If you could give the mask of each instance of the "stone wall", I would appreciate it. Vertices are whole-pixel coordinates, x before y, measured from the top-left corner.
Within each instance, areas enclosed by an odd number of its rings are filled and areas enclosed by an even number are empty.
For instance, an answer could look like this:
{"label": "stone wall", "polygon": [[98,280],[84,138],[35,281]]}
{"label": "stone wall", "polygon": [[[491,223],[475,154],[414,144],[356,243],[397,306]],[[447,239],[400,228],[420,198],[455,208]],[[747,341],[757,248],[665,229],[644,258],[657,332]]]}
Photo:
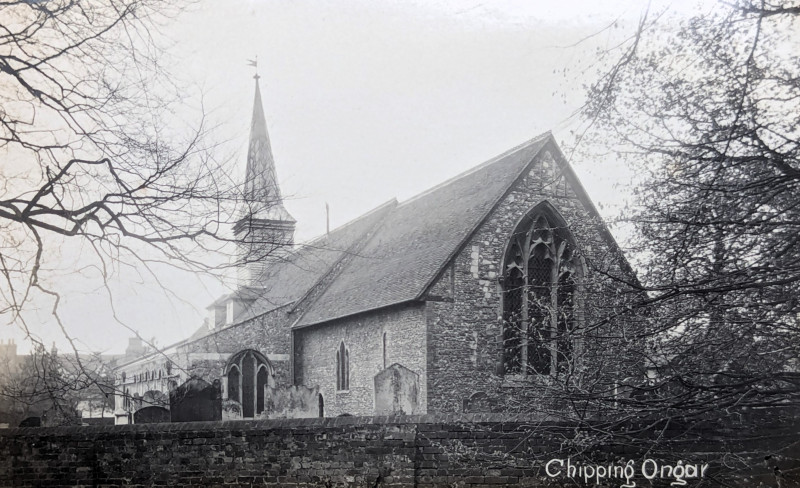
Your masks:
{"label": "stone wall", "polygon": [[[244,349],[253,349],[267,356],[275,369],[275,379],[278,384],[288,383],[288,363],[290,348],[289,328],[290,318],[287,314],[287,307],[281,307],[258,316],[242,323],[220,329],[200,339],[188,343],[180,348],[178,357],[185,356],[188,363],[184,366],[191,374],[211,380],[219,378],[229,356]],[[219,360],[205,362],[192,359],[193,355],[212,354],[221,353]]]}
{"label": "stone wall", "polygon": [[[498,280],[502,273],[503,260],[510,237],[523,217],[538,204],[547,201],[562,215],[574,237],[583,261],[587,264],[577,307],[579,324],[592,324],[605,317],[626,298],[625,291],[596,271],[598,267],[609,268],[618,275],[623,272],[624,262],[602,234],[604,230],[571,185],[578,183],[567,179],[553,157],[545,153],[511,189],[477,230],[430,289],[428,295],[434,299],[427,302],[428,331],[427,412],[462,412],[465,404],[475,394],[486,394],[492,401],[492,411],[528,411],[542,409],[542,393],[537,387],[549,387],[553,380],[548,376],[530,376],[522,382],[508,380],[502,372],[502,288]],[[584,334],[580,350],[584,370],[593,370],[587,361],[604,362],[605,371],[628,371],[627,376],[643,377],[642,373],[631,372],[631,365],[616,365],[613,345],[601,341],[614,336],[607,328]]]}
{"label": "stone wall", "polygon": [[[678,460],[699,467],[708,464],[701,478],[686,478],[687,486],[728,486],[778,486],[798,486],[799,446],[783,451],[769,450],[796,440],[797,424],[760,428],[761,444],[743,444],[743,431],[697,431],[645,453],[645,444],[605,442],[593,444],[600,432],[523,416],[473,415],[233,421],[214,423],[160,424],[93,427],[35,428],[0,431],[0,486],[92,486],[107,485],[154,486],[349,486],[396,487],[489,486],[595,486],[594,482],[566,478],[567,460],[574,466],[623,466],[630,461],[635,467],[635,486],[668,486],[675,478],[656,479],[652,485],[640,472],[645,458],[660,465],[676,466]],[[625,480],[606,476],[603,486],[621,486]],[[546,465],[553,460],[550,475],[561,469],[559,476],[549,476]],[[666,439],[675,433],[669,429],[658,431]],[[764,451],[772,454],[765,461]]]}
{"label": "stone wall", "polygon": [[[171,389],[191,378],[202,378],[210,383],[221,378],[226,364],[231,355],[246,349],[253,349],[263,354],[270,360],[275,372],[274,382],[287,385],[289,378],[290,339],[289,332],[290,318],[287,314],[287,307],[280,307],[238,324],[217,329],[207,336],[183,344],[174,352],[167,354],[155,354],[122,367],[117,371],[118,383],[115,398],[115,407],[118,412],[131,411],[132,407],[126,408],[123,393],[127,390],[131,396],[136,395],[142,396],[149,391],[158,391],[167,395]],[[126,375],[125,382],[120,379],[124,371]]]}
{"label": "stone wall", "polygon": [[[324,400],[326,418],[346,413],[353,415],[372,415],[374,410],[374,376],[393,363],[398,363],[419,375],[419,398],[418,413],[426,412],[426,383],[425,379],[426,349],[426,322],[423,304],[408,304],[299,330],[295,330],[295,383],[309,387],[318,386]],[[336,354],[342,341],[349,350],[350,370],[349,391],[336,391]]]}

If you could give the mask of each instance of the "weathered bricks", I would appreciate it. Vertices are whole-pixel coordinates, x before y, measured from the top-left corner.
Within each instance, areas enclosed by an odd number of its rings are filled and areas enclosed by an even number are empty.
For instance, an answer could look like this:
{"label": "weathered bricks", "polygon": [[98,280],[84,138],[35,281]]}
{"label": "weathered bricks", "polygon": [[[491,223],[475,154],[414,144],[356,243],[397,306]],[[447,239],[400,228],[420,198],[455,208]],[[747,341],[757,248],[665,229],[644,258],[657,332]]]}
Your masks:
{"label": "weathered bricks", "polygon": [[[424,486],[560,486],[544,474],[544,463],[553,458],[587,459],[581,446],[565,447],[576,427],[557,423],[535,424],[518,415],[505,422],[497,415],[490,421],[473,422],[479,415],[441,416],[427,415],[402,417],[375,417],[236,422],[133,425],[102,427],[29,428],[0,431],[0,486],[219,486],[232,485],[285,486],[375,486],[387,487]],[[675,444],[674,450],[682,459],[709,460],[722,457],[738,441],[722,442],[723,435],[708,429],[706,441],[695,438]],[[597,445],[587,460],[598,463],[621,458],[638,459],[645,452],[626,445],[631,451],[620,458],[618,444]],[[758,462],[750,464],[746,486],[755,479],[768,482],[771,471]],[[788,426],[762,427],[758,432],[763,437],[792,435]]]}

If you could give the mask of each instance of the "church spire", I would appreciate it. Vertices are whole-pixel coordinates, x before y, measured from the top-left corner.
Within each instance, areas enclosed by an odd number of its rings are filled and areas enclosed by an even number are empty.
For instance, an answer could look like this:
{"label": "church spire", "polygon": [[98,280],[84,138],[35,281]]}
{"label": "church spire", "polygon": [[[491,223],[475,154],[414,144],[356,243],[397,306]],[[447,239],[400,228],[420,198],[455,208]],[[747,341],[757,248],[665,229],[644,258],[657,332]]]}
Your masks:
{"label": "church spire", "polygon": [[295,220],[285,209],[276,174],[276,170],[267,129],[259,83],[259,77],[256,73],[255,78],[255,93],[249,140],[241,217],[234,227],[234,232],[239,244],[240,254],[240,280],[243,285],[254,285],[270,261],[283,255],[292,247],[294,240]]}
{"label": "church spire", "polygon": [[274,159],[268,134],[259,84],[259,74],[254,75],[255,83],[255,93],[248,151],[244,193],[245,201],[247,205],[246,214],[256,218],[265,218],[271,220],[294,220],[283,206],[283,201],[277,179]]}

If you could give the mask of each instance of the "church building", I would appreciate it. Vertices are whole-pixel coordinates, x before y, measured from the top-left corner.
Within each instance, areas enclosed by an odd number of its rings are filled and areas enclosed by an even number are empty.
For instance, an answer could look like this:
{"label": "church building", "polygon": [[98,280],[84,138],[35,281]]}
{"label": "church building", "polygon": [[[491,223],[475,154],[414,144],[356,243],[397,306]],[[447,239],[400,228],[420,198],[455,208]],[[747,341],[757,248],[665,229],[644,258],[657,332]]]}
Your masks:
{"label": "church building", "polygon": [[[201,385],[220,406],[215,418],[254,418],[479,412],[563,411],[548,393],[565,384],[608,384],[641,371],[643,360],[615,355],[614,342],[624,327],[615,314],[631,297],[636,277],[549,131],[408,200],[392,200],[308,243],[294,243],[295,220],[283,206],[257,81],[245,180],[246,206],[233,230],[240,244],[242,285],[237,291],[210,304],[207,323],[191,337],[164,350],[132,360],[117,367],[117,423],[136,421],[138,411],[147,408],[176,409],[175,400]],[[619,392],[595,392],[609,397]]]}

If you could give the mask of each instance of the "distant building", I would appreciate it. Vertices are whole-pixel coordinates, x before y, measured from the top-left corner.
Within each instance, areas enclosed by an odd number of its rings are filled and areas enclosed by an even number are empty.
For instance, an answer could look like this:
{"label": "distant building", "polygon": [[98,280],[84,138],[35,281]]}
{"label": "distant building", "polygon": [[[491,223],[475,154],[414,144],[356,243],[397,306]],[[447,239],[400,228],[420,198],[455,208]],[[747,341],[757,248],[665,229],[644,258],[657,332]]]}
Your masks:
{"label": "distant building", "polygon": [[113,410],[114,392],[112,368],[116,357],[93,354],[82,354],[77,358],[72,354],[59,354],[55,347],[48,351],[41,347],[34,350],[32,354],[18,354],[16,342],[10,340],[0,343],[0,427],[72,425],[108,423],[114,420]]}
{"label": "distant building", "polygon": [[297,246],[294,242],[294,218],[283,208],[257,82],[246,171],[246,195],[249,205],[233,231],[241,243],[242,287],[212,303],[205,324],[191,337],[160,352],[141,357],[118,366],[116,407],[119,422],[129,422],[133,411],[155,404],[169,409],[169,393],[192,377],[219,385],[224,418],[392,413],[419,413],[475,411],[521,411],[542,408],[549,399],[537,397],[531,385],[552,383],[555,378],[592,368],[588,362],[600,357],[607,367],[619,361],[600,328],[587,329],[623,301],[628,289],[595,270],[590,262],[632,277],[633,273],[551,134],[543,134],[402,203],[393,199],[317,239]]}

